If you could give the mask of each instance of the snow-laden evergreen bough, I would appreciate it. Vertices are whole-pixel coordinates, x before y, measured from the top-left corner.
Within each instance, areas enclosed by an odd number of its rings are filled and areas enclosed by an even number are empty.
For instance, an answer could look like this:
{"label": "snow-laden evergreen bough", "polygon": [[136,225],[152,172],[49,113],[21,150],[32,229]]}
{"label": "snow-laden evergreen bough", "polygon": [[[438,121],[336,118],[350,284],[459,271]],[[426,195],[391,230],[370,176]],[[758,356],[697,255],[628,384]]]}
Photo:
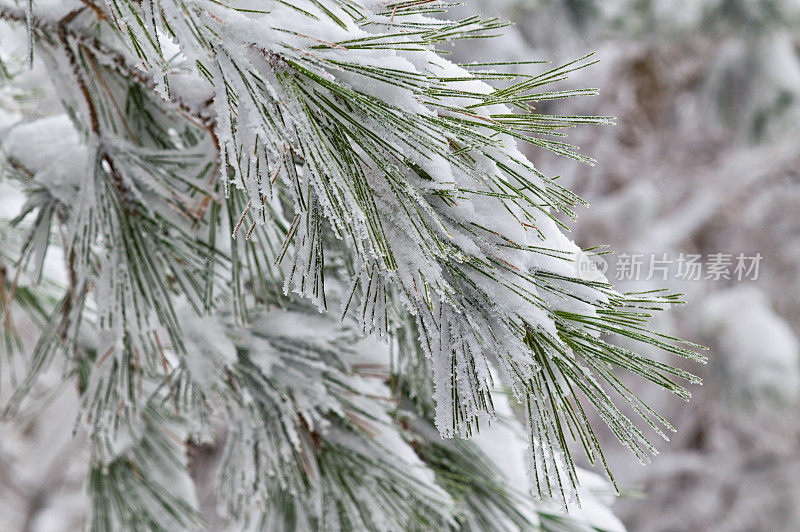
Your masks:
{"label": "snow-laden evergreen bough", "polygon": [[[33,66],[44,64],[64,113],[41,117],[27,113],[2,131],[3,175],[25,189],[29,201],[2,232],[3,345],[6,352],[19,350],[13,312],[27,312],[42,332],[23,370],[12,359],[4,377],[13,390],[3,412],[7,418],[21,413],[37,377],[55,362],[63,366],[64,380],[76,384],[82,402],[76,428],[89,434],[93,460],[89,477],[92,528],[192,528],[200,525],[180,445],[225,441],[218,482],[221,512],[253,528],[378,529],[525,527],[555,519],[549,510],[493,483],[492,460],[468,439],[503,414],[503,386],[525,417],[529,439],[528,471],[534,495],[568,502],[580,481],[569,444],[576,440],[591,462],[605,463],[589,420],[594,414],[643,461],[656,450],[623,410],[628,409],[663,437],[673,427],[628,390],[615,369],[625,369],[687,399],[690,394],[677,381],[699,382],[693,375],[613,343],[617,336],[702,362],[703,358],[677,340],[649,331],[650,312],[679,302],[674,294],[619,294],[607,282],[581,279],[574,264],[583,252],[562,233],[580,199],[543,174],[519,150],[524,143],[587,163],[593,162],[559,139],[574,125],[610,123],[610,118],[547,115],[537,112],[536,103],[595,92],[547,88],[590,62],[587,57],[560,67],[498,62],[454,65],[444,53],[452,40],[489,37],[504,26],[495,19],[447,20],[445,2],[358,0],[231,1],[37,0],[30,4],[0,0],[0,18],[25,32]],[[42,274],[52,248],[60,247],[66,272],[61,286]],[[24,75],[3,63],[5,84]]]}

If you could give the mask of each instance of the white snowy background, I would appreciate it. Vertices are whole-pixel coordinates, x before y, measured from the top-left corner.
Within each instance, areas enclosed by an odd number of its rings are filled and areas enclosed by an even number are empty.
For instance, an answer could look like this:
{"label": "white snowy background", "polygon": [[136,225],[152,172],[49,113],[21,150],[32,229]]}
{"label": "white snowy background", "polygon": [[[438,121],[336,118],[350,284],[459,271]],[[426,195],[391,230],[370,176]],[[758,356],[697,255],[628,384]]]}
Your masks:
{"label": "white snowy background", "polygon": [[[658,318],[661,330],[710,346],[710,365],[698,370],[706,382],[688,405],[650,386],[630,384],[673,422],[679,431],[649,466],[643,467],[607,433],[604,447],[624,494],[611,508],[629,530],[800,530],[800,163],[800,2],[790,0],[469,0],[460,10],[511,19],[516,25],[499,39],[477,41],[457,50],[463,59],[550,60],[563,63],[595,50],[601,62],[571,78],[568,87],[600,87],[601,96],[546,105],[543,109],[617,116],[616,127],[583,127],[571,133],[570,140],[600,162],[592,168],[531,150],[528,154],[548,175],[563,175],[563,182],[589,202],[571,234],[581,246],[609,243],[617,252],[655,254],[762,254],[758,280],[731,280],[631,280],[620,283],[623,290],[644,290],[665,285],[686,294],[686,305]],[[23,416],[27,422],[4,428],[0,448],[0,530],[79,530],[85,490],[82,482],[86,448],[80,437],[70,438],[77,398],[67,390],[56,403]],[[13,119],[6,110],[46,115],[50,112],[0,89],[0,131]],[[0,189],[0,214],[5,219],[18,211],[20,198],[4,187]],[[39,71],[29,73],[31,89],[47,90]],[[520,474],[522,449],[504,468]],[[602,516],[605,527],[619,528],[613,516]],[[203,498],[203,471],[195,471]],[[486,447],[494,444],[492,435],[483,435]]]}

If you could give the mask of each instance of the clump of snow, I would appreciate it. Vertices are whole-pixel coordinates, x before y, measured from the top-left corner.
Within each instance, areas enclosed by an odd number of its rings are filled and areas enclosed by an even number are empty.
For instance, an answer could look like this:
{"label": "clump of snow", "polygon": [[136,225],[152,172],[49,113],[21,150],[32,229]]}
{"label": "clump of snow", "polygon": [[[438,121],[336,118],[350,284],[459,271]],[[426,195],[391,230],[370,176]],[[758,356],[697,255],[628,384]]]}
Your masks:
{"label": "clump of snow", "polygon": [[184,300],[182,304],[176,305],[176,313],[185,337],[184,343],[186,352],[183,358],[193,379],[202,385],[207,387],[220,381],[227,366],[234,363],[236,359],[236,347],[228,332],[225,322],[214,316],[199,316]]}

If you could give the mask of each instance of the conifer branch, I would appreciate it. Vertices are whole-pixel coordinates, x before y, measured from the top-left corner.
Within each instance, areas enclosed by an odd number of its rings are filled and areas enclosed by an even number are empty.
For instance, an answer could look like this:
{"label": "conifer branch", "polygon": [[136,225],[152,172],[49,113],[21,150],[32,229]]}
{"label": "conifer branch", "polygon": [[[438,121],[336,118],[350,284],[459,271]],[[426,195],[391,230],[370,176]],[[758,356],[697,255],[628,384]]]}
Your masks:
{"label": "conifer branch", "polygon": [[[130,463],[141,453],[183,476],[187,467],[165,433],[174,424],[178,441],[212,439],[212,419],[221,417],[229,424],[219,485],[229,519],[245,522],[249,507],[260,508],[252,524],[288,523],[303,528],[459,527],[458,510],[480,523],[499,513],[518,525],[529,519],[514,510],[516,496],[501,490],[484,513],[458,508],[458,495],[471,500],[490,491],[494,481],[463,483],[448,477],[446,461],[461,452],[481,458],[467,443],[441,444],[418,428],[433,423],[441,436],[470,438],[500,417],[495,389],[506,385],[526,417],[529,447],[528,469],[537,496],[567,503],[580,484],[572,442],[611,476],[587,411],[591,409],[642,462],[657,451],[645,433],[616,404],[622,401],[663,439],[671,425],[627,388],[612,369],[624,369],[686,400],[697,377],[613,343],[612,335],[702,363],[695,346],[648,330],[652,312],[680,302],[670,293],[620,294],[605,280],[583,280],[574,266],[582,251],[561,233],[581,199],[540,172],[517,147],[520,142],[589,164],[594,161],[561,139],[577,125],[614,123],[610,117],[544,115],[533,111],[534,102],[591,95],[597,91],[544,89],[594,62],[591,54],[561,66],[517,74],[503,72],[506,62],[454,65],[438,51],[442,42],[489,37],[505,26],[499,19],[428,17],[449,7],[445,2],[274,1],[262,10],[243,3],[112,0],[102,7],[87,0],[58,20],[0,2],[0,19],[27,25],[55,83],[65,114],[20,125],[10,133],[2,154],[32,190],[26,214],[36,212],[21,246],[20,271],[30,269],[29,254],[45,259],[53,226],[63,232],[68,285],[42,325],[42,335],[6,413],[15,414],[42,370],[61,357],[82,395],[78,419],[92,440],[93,527],[131,520],[142,527],[169,528],[156,515],[172,508],[178,529],[197,525],[196,509]],[[360,336],[374,335],[397,348],[396,366],[369,374],[360,363]],[[32,157],[26,147],[46,133],[45,153]],[[120,453],[119,438],[137,442]],[[340,316],[318,317],[336,305]]]}

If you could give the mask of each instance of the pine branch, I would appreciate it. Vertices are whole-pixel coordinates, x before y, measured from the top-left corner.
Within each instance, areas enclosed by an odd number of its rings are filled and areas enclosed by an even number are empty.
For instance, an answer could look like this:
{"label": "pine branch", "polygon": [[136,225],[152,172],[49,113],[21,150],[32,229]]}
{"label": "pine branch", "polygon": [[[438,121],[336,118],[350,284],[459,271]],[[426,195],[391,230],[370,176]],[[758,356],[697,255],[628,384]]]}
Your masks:
{"label": "pine branch", "polygon": [[[122,76],[150,91],[156,91],[157,85],[151,74],[141,69],[122,51],[116,49],[96,37],[91,29],[87,29],[84,24],[77,24],[74,19],[84,16],[85,9],[78,8],[59,20],[52,20],[34,13],[29,19],[27,9],[14,5],[7,5],[0,1],[0,19],[12,22],[22,22],[29,24],[33,35],[37,36],[40,42],[60,42],[63,46],[77,45],[103,59],[104,64],[111,66]],[[213,114],[204,106],[200,108],[185,101],[177,95],[170,95],[166,99],[174,109],[199,127],[212,131],[214,120]],[[106,13],[98,6],[86,0],[81,0],[87,9],[91,10],[98,21],[108,22]]]}
{"label": "pine branch", "polygon": [[[471,437],[497,417],[492,393],[501,379],[525,411],[530,445],[529,469],[537,494],[567,502],[579,483],[570,440],[578,441],[591,462],[605,462],[587,412],[591,408],[641,461],[657,450],[616,404],[622,399],[662,438],[672,427],[625,386],[611,368],[622,368],[686,399],[690,394],[677,380],[699,383],[695,376],[620,347],[606,338],[613,335],[703,363],[693,346],[648,330],[652,311],[679,303],[672,294],[619,294],[607,282],[582,280],[574,266],[582,251],[564,236],[560,212],[571,218],[582,200],[540,172],[519,150],[518,141],[591,165],[594,161],[560,139],[576,125],[613,123],[610,117],[554,116],[532,112],[535,102],[595,94],[595,90],[544,89],[593,62],[591,55],[539,72],[508,74],[503,63],[454,65],[438,51],[443,42],[489,37],[505,25],[498,20],[429,18],[447,7],[445,2],[368,3],[345,0],[273,1],[259,9],[243,3],[111,0],[104,7],[88,2],[55,21],[38,12],[0,4],[0,19],[27,24],[66,115],[16,127],[3,149],[13,172],[36,186],[25,214],[37,214],[18,271],[29,269],[28,255],[46,256],[51,228],[62,230],[68,287],[44,324],[40,341],[7,412],[14,413],[37,377],[55,359],[64,358],[82,393],[81,421],[89,433],[98,464],[115,460],[114,441],[120,431],[146,443],[151,400],[171,404],[179,420],[207,438],[213,416],[225,416],[232,428],[221,480],[229,512],[238,519],[255,502],[263,507],[258,519],[299,523],[302,515],[311,516],[313,527],[380,528],[365,509],[364,496],[393,528],[453,524],[453,511],[435,507],[450,500],[437,484],[388,461],[405,455],[405,444],[385,450],[381,437],[398,438],[386,411],[342,353],[357,357],[341,339],[352,330],[396,343],[398,373],[424,417],[432,415],[441,435]],[[282,323],[278,305],[318,335],[331,325],[304,321],[314,312],[303,301],[312,301],[321,312],[339,303],[345,325],[335,328],[334,340],[275,332],[268,322]],[[137,505],[102,501],[96,519],[136,519]],[[95,483],[110,493],[135,481],[124,464]],[[520,522],[504,493],[490,512]],[[428,449],[429,466],[441,468],[442,449]],[[162,499],[158,490],[147,494],[166,509],[182,503]],[[331,515],[318,512],[317,501],[338,509]],[[41,155],[28,151],[46,132]],[[141,526],[158,525],[143,512]],[[458,489],[489,490],[475,484]]]}

